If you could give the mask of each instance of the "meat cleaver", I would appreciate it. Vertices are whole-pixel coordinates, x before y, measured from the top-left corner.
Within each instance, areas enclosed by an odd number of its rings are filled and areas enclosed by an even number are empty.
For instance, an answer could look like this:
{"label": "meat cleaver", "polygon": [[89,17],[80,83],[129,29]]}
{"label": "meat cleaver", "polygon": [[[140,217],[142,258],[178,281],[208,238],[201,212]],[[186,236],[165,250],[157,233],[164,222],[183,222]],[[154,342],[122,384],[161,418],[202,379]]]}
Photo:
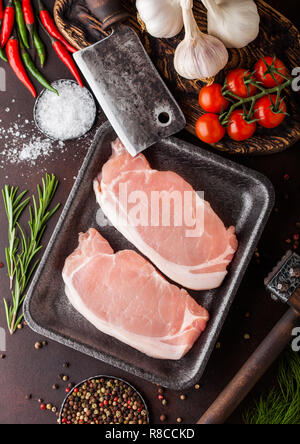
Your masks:
{"label": "meat cleaver", "polygon": [[168,137],[182,130],[186,124],[184,115],[154,66],[137,35],[133,29],[121,23],[128,15],[123,9],[119,0],[87,0],[87,4],[92,13],[102,22],[104,28],[112,27],[112,33],[107,37],[93,45],[74,54],[74,59],[85,77],[90,87],[111,124],[128,151],[133,157],[160,140]]}

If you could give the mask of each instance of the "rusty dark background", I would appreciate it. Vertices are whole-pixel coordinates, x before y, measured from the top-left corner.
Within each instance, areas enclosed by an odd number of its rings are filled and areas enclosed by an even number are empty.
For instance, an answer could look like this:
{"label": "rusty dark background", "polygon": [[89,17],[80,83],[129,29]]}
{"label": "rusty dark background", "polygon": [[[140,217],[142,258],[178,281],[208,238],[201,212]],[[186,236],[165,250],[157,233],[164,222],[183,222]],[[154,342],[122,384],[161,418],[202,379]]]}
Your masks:
{"label": "rusty dark background", "polygon": [[[166,391],[167,406],[163,407],[157,397],[157,387],[56,343],[51,342],[41,350],[35,350],[34,343],[44,340],[26,327],[11,337],[7,334],[6,359],[0,359],[0,424],[56,424],[56,414],[41,411],[37,399],[41,398],[59,408],[64,398],[66,385],[59,380],[59,374],[67,374],[74,383],[97,374],[106,374],[124,378],[137,387],[149,403],[152,423],[159,423],[161,413],[167,414],[168,423],[175,424],[177,417],[183,417],[183,423],[195,423],[237,371],[287,308],[271,301],[264,288],[263,279],[277,261],[294,242],[292,237],[300,232],[300,209],[299,205],[300,187],[299,165],[300,161],[300,143],[285,152],[267,157],[237,158],[233,159],[268,176],[276,189],[276,205],[259,245],[258,252],[253,259],[244,279],[219,340],[221,346],[214,352],[198,390],[192,389],[186,392],[186,400],[182,401],[178,392]],[[86,138],[76,142],[68,142],[62,152],[57,148],[51,156],[37,161],[36,165],[12,164],[0,156],[0,188],[7,184],[16,185],[33,192],[46,171],[55,173],[60,180],[60,186],[55,200],[64,204],[94,134],[93,130]],[[34,102],[21,84],[17,81],[9,68],[5,67],[7,75],[7,92],[0,92],[0,125],[7,130],[17,120],[29,120],[28,128],[33,130],[32,113]],[[257,397],[275,384],[276,378],[276,363],[227,423],[241,424],[244,411]],[[300,16],[297,0],[269,0],[270,4],[287,16],[300,28]],[[46,73],[49,79],[70,78],[69,72],[50,49]],[[0,205],[0,262],[5,262],[4,249],[7,242],[7,224],[2,201]],[[10,295],[5,266],[0,271],[0,298]],[[45,246],[57,221],[57,214],[50,223],[44,239]],[[0,300],[0,327],[5,327],[4,308]],[[179,137],[200,145],[195,138],[184,132]],[[104,116],[99,112],[96,128],[105,120]],[[61,387],[56,392],[52,388],[53,383]],[[50,9],[54,3],[49,0],[45,2]],[[65,362],[71,363],[67,370],[62,367]],[[0,153],[5,142],[0,138]],[[244,334],[250,334],[250,340],[244,340]],[[29,394],[33,395],[31,401],[24,398]],[[9,143],[12,135],[4,141]]]}

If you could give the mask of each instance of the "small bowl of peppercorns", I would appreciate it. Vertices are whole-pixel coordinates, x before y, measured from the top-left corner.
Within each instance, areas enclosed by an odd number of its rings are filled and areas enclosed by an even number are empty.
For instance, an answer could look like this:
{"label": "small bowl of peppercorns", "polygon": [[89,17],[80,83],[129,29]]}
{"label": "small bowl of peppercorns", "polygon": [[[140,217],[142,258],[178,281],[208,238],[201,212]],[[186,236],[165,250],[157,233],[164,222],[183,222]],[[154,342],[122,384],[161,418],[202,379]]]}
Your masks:
{"label": "small bowl of peppercorns", "polygon": [[59,421],[60,424],[149,424],[149,411],[143,398],[137,390],[128,383],[121,379],[107,376],[96,376],[81,382],[72,389],[64,401],[61,409]]}

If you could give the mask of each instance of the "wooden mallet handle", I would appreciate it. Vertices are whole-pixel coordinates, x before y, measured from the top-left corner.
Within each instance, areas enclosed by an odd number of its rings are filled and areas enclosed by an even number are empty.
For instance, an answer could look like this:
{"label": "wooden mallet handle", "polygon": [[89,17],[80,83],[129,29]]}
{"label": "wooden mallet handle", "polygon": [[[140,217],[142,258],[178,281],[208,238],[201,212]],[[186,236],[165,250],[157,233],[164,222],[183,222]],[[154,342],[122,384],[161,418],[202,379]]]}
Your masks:
{"label": "wooden mallet handle", "polygon": [[102,29],[104,30],[119,22],[123,21],[129,17],[129,13],[126,12],[121,4],[121,0],[86,0],[87,5],[92,14],[102,22]]}
{"label": "wooden mallet handle", "polygon": [[299,324],[300,318],[300,314],[293,309],[291,307],[277,324],[237,374],[216,400],[206,412],[199,420],[196,424],[223,424],[227,420],[253,388],[256,384],[286,347],[289,343],[292,337],[292,330]]}

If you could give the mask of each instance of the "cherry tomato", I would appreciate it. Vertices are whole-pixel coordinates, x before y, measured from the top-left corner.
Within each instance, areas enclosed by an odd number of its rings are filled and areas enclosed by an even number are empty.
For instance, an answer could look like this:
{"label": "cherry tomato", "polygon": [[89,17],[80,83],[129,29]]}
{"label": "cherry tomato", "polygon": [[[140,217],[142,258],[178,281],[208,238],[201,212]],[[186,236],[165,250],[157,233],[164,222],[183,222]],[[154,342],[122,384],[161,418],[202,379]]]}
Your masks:
{"label": "cherry tomato", "polygon": [[287,109],[286,104],[284,100],[280,103],[279,107],[279,111],[277,113],[273,111],[273,107],[276,103],[277,97],[275,93],[274,95],[264,97],[258,100],[255,105],[254,112],[254,116],[259,122],[259,124],[265,128],[274,128],[280,125],[286,117],[286,113]]}
{"label": "cherry tomato", "polygon": [[199,102],[202,109],[209,113],[221,113],[227,109],[229,105],[229,101],[222,95],[222,85],[215,83],[209,86],[204,86],[201,90],[199,96]]}
{"label": "cherry tomato", "polygon": [[256,79],[262,83],[266,88],[271,88],[275,87],[280,84],[281,84],[286,80],[279,74],[274,72],[274,79],[270,73],[266,73],[268,68],[274,64],[274,68],[275,68],[286,77],[289,75],[288,70],[284,63],[280,60],[278,58],[274,59],[274,57],[264,57],[257,62],[255,66],[255,75]]}
{"label": "cherry tomato", "polygon": [[256,126],[257,126],[255,122],[250,123],[245,120],[243,109],[238,109],[233,112],[230,117],[230,121],[227,130],[228,135],[234,140],[239,141],[243,141],[248,139],[253,136],[256,130]]}
{"label": "cherry tomato", "polygon": [[248,70],[238,68],[230,72],[227,76],[227,82],[228,90],[242,98],[246,98],[254,95],[257,91],[257,86],[250,84],[247,89],[245,82],[245,78],[250,76],[250,77],[254,82],[255,79]]}
{"label": "cherry tomato", "polygon": [[224,136],[226,132],[224,127],[221,124],[219,120],[219,116],[215,114],[209,113],[205,114],[199,118],[196,124],[196,132],[199,139],[206,143],[211,144],[219,142]]}

